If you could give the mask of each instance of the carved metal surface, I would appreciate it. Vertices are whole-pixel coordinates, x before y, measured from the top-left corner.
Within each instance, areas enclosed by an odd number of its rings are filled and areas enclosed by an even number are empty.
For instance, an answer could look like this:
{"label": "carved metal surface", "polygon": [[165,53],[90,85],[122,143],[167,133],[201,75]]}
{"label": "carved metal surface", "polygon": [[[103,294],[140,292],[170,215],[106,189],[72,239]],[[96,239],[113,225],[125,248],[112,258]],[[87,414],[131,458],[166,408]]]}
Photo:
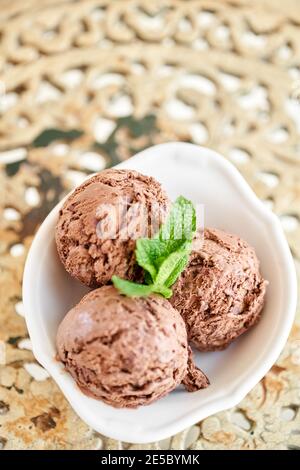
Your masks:
{"label": "carved metal surface", "polygon": [[237,407],[208,418],[182,433],[162,442],[139,446],[113,441],[97,434],[80,421],[46,372],[34,360],[23,316],[21,289],[23,264],[35,230],[54,205],[88,173],[100,170],[129,157],[137,151],[155,143],[173,140],[189,141],[216,149],[235,164],[261,199],[275,211],[281,219],[299,271],[300,246],[300,5],[296,0],[185,1],[97,0],[68,1],[2,0],[0,14],[0,350],[0,449],[113,449],[118,448],[283,449],[300,447],[300,330],[296,323],[284,352],[269,373]]}

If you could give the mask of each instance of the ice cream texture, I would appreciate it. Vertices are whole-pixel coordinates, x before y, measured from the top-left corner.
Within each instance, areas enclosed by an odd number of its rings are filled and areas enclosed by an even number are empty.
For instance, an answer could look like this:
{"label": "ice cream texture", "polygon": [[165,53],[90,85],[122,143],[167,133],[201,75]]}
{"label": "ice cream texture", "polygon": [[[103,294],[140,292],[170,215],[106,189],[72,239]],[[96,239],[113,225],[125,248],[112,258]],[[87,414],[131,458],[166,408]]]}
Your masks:
{"label": "ice cream texture", "polygon": [[180,312],[186,324],[189,339],[193,345],[202,351],[210,351],[224,349],[235,339],[245,332],[259,320],[264,303],[267,283],[262,277],[259,270],[259,262],[254,250],[246,241],[235,235],[217,229],[207,228],[202,235],[199,231],[194,242],[194,247],[187,266],[173,287],[173,295],[170,300],[174,308]]}
{"label": "ice cream texture", "polygon": [[187,334],[183,319],[167,300],[161,296],[153,294],[145,298],[131,298],[123,296],[112,286],[104,286],[90,292],[73,308],[68,312],[59,327],[57,335],[57,348],[59,357],[84,393],[115,407],[126,407],[133,408],[151,403],[167,394],[182,382],[190,392],[208,386],[208,378],[195,366],[187,341]]}
{"label": "ice cream texture", "polygon": [[145,176],[133,170],[109,169],[93,176],[76,189],[66,200],[60,212],[55,235],[58,254],[67,272],[85,284],[91,287],[97,287],[109,283],[114,274],[126,279],[139,279],[141,270],[136,264],[135,253],[136,239],[145,236],[153,236],[164,219],[169,207],[169,199],[159,183],[152,177]]}

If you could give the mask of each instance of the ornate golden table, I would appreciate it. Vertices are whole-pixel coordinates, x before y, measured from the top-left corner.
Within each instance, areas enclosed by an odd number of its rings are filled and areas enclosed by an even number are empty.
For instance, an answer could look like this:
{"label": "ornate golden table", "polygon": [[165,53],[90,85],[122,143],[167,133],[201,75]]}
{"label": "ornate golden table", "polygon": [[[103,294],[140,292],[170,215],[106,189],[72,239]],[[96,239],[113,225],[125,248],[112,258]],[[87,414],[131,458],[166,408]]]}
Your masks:
{"label": "ornate golden table", "polygon": [[299,327],[295,326],[284,352],[268,374],[237,407],[208,418],[182,433],[162,442],[139,446],[113,441],[97,434],[80,421],[46,372],[35,362],[25,325],[21,294],[22,270],[27,251],[36,228],[59,199],[87,174],[113,164],[154,143],[173,140],[190,141],[216,149],[234,162],[261,199],[281,217],[299,272],[300,244],[300,7],[298,0],[183,1],[175,0],[84,0],[80,1],[34,0],[2,0],[0,11],[0,233],[0,436],[0,448],[15,449],[183,448],[208,449],[220,448],[231,449],[292,449],[300,446],[300,336]]}

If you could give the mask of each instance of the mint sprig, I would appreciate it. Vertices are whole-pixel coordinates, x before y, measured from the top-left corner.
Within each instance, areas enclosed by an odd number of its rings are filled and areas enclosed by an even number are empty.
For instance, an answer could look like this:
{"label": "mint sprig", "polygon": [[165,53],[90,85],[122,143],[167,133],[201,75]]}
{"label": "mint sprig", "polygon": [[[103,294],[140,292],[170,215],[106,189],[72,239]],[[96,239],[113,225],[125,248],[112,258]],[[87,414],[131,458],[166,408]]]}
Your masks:
{"label": "mint sprig", "polygon": [[153,238],[142,238],[137,240],[135,253],[137,262],[145,271],[145,284],[140,284],[113,276],[112,279],[114,286],[123,294],[130,297],[136,297],[147,296],[151,293],[157,293],[162,295],[167,298],[172,297],[172,292],[171,287],[175,282],[188,263],[189,257],[192,247],[192,241],[196,231],[196,214],[195,209],[191,201],[187,200],[183,196],[179,196],[172,206],[166,221],[161,227],[157,235]]}

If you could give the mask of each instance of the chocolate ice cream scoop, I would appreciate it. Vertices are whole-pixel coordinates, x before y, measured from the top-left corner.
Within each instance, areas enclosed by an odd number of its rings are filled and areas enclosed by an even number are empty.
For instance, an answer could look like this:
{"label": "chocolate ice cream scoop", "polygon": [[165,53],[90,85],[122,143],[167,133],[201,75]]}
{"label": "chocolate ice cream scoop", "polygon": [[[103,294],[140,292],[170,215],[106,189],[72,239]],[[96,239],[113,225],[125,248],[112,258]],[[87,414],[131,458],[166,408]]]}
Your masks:
{"label": "chocolate ice cream scoop", "polygon": [[103,286],[87,294],[65,317],[59,327],[57,337],[58,356],[84,393],[115,407],[135,407],[148,404],[165,395],[183,381],[188,390],[197,390],[208,385],[207,377],[194,365],[188,347],[186,329],[182,318],[166,299],[154,294],[146,298],[131,298],[123,296],[112,286]]}
{"label": "chocolate ice cream scoop", "polygon": [[259,270],[259,262],[253,248],[239,237],[220,230],[207,228],[204,232],[204,239],[199,232],[194,242],[194,247],[187,267],[183,272],[173,287],[173,295],[170,300],[174,308],[180,312],[186,324],[189,340],[200,350],[205,351],[220,350],[225,348],[235,339],[256,323],[259,319],[264,303],[267,282],[263,280]]}
{"label": "chocolate ice cream scoop", "polygon": [[89,179],[76,189],[66,200],[61,210],[56,228],[56,241],[58,253],[65,268],[71,275],[90,287],[97,287],[108,283],[114,274],[126,279],[138,279],[140,273],[135,263],[135,247],[137,238],[152,236],[156,233],[168,210],[169,200],[166,194],[155,179],[130,170],[109,169],[102,172]]}

